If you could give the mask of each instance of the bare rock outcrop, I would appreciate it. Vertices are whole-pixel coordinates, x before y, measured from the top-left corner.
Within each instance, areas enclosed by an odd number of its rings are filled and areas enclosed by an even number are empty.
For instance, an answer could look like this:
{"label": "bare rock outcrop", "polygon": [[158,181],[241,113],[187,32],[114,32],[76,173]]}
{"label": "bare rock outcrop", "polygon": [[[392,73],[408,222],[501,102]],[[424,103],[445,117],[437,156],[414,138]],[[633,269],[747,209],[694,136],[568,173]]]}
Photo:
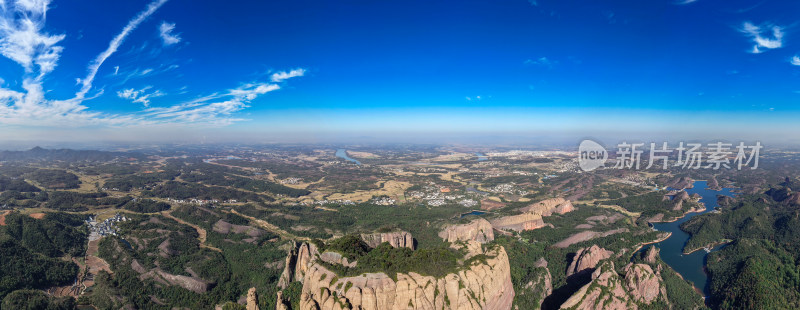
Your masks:
{"label": "bare rock outcrop", "polygon": [[624,268],[625,276],[625,287],[633,299],[644,304],[649,304],[655,300],[656,300],[660,292],[660,281],[650,266],[646,264],[629,264]]}
{"label": "bare rock outcrop", "polygon": [[303,281],[311,263],[316,257],[319,253],[315,245],[304,242],[298,247],[296,262],[294,272],[295,281]]}
{"label": "bare rock outcrop", "polygon": [[282,291],[278,291],[277,293],[276,308],[274,309],[279,310],[289,310],[289,308],[286,303],[283,299],[283,293]]}
{"label": "bare rock outcrop", "polygon": [[651,245],[646,251],[644,255],[644,261],[651,264],[655,264],[659,254],[659,249],[656,247]]}
{"label": "bare rock outcrop", "polygon": [[403,231],[397,231],[395,232],[379,233],[365,234],[361,234],[362,240],[370,247],[374,248],[384,242],[388,242],[391,246],[395,248],[406,247],[414,250],[414,241],[412,236],[410,233]]}
{"label": "bare rock outcrop", "polygon": [[527,206],[519,210],[525,213],[531,213],[538,214],[542,216],[549,216],[553,214],[553,213],[564,214],[575,210],[574,207],[570,201],[563,198],[552,198],[535,203]]}
{"label": "bare rock outcrop", "polygon": [[600,261],[611,257],[614,253],[611,251],[601,248],[596,245],[592,245],[591,247],[578,250],[566,272],[566,276],[568,277],[575,274],[590,270],[596,267]]}
{"label": "bare rock outcrop", "polygon": [[358,261],[349,262],[347,258],[342,256],[340,253],[328,251],[326,251],[319,255],[319,259],[326,263],[342,265],[351,268],[356,267]]}
{"label": "bare rock outcrop", "polygon": [[540,309],[544,300],[547,296],[551,295],[553,290],[552,281],[552,276],[548,268],[546,268],[548,263],[543,257],[534,264],[537,268],[532,279],[525,285],[525,289],[529,290],[538,296],[539,304]]}
{"label": "bare rock outcrop", "polygon": [[499,230],[509,230],[520,231],[537,229],[546,226],[541,215],[533,213],[522,213],[524,214],[507,216],[498,218],[491,221],[491,226]]}
{"label": "bare rock outcrop", "polygon": [[287,287],[289,283],[293,281],[293,277],[296,267],[295,265],[298,257],[297,252],[296,244],[293,240],[291,243],[291,247],[285,261],[283,270],[281,275],[278,281],[277,288],[283,289]]}
{"label": "bare rock outcrop", "polygon": [[[338,278],[333,272],[318,264],[312,264],[305,275],[300,300],[300,309],[410,309],[510,309],[514,298],[514,292],[510,276],[510,267],[507,254],[502,247],[496,246],[486,250],[486,261],[474,263],[467,268],[440,278],[425,276],[413,272],[406,274],[397,274],[396,281],[383,273],[369,273],[354,277]],[[478,243],[470,239],[469,243]]]}
{"label": "bare rock outcrop", "polygon": [[453,225],[444,228],[438,235],[446,241],[452,243],[460,241],[475,241],[479,243],[486,243],[494,240],[494,232],[491,224],[483,218],[474,220],[467,224]]}
{"label": "bare rock outcrop", "polygon": [[625,288],[620,277],[615,271],[613,262],[608,261],[600,265],[592,274],[592,281],[584,286],[575,293],[561,305],[561,309],[595,310],[596,309],[615,309],[619,310],[632,309],[638,309],[637,305],[632,301]]}
{"label": "bare rock outcrop", "polygon": [[554,244],[555,247],[566,248],[573,244],[590,240],[596,238],[604,237],[619,233],[627,232],[630,230],[627,228],[619,228],[604,232],[586,231],[579,232],[572,235]]}
{"label": "bare rock outcrop", "polygon": [[256,289],[257,288],[253,287],[248,290],[247,297],[246,310],[259,310],[256,292]]}

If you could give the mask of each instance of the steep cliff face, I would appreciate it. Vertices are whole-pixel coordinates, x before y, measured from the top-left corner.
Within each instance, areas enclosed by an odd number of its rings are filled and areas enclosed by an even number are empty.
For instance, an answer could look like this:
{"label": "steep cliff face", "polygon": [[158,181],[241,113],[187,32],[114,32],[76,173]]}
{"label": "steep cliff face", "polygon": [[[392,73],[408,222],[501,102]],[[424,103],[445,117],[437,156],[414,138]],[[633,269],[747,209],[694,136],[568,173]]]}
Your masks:
{"label": "steep cliff face", "polygon": [[300,300],[302,309],[479,309],[510,309],[513,301],[514,293],[510,276],[510,268],[507,254],[502,247],[496,246],[483,253],[487,258],[485,262],[476,262],[456,273],[452,273],[438,279],[430,276],[424,276],[412,272],[408,274],[397,274],[397,282],[383,273],[373,273],[352,277],[339,278],[331,271],[313,262],[305,276]]}
{"label": "steep cliff face", "polygon": [[553,213],[564,214],[573,211],[574,208],[570,201],[562,198],[554,198],[538,202],[519,209],[524,213],[517,215],[512,215],[498,218],[491,221],[491,225],[496,229],[501,230],[509,230],[520,231],[537,229],[547,225],[544,221],[543,217],[552,215]]}
{"label": "steep cliff face", "polygon": [[649,304],[655,300],[656,300],[660,292],[660,279],[648,264],[629,264],[624,268],[625,278],[625,285],[627,290],[634,300],[641,302],[645,304]]}
{"label": "steep cliff face", "polygon": [[549,216],[554,213],[563,214],[574,211],[574,207],[569,200],[565,200],[564,198],[552,198],[528,205],[528,206],[520,209],[520,211],[527,213],[531,213],[538,214],[542,216]]}
{"label": "steep cliff face", "polygon": [[620,310],[631,309],[638,309],[637,305],[632,301],[625,289],[620,277],[616,272],[612,262],[606,262],[596,269],[592,275],[592,281],[581,288],[566,301],[562,304],[561,309],[593,310],[596,309],[616,309]]}
{"label": "steep cliff face", "polygon": [[650,265],[629,263],[622,270],[622,276],[615,271],[613,262],[605,261],[599,265],[592,275],[592,281],[584,286],[570,297],[560,308],[565,309],[638,309],[637,303],[648,305],[660,298],[666,299],[666,291],[659,271],[653,271]]}
{"label": "steep cliff face", "polygon": [[501,217],[491,221],[492,226],[500,230],[509,230],[520,231],[537,229],[543,227],[545,224],[541,215],[532,213],[524,213],[524,214]]}
{"label": "steep cliff face", "polygon": [[612,256],[613,252],[601,248],[596,245],[592,245],[591,247],[578,250],[566,272],[566,276],[568,277],[596,267],[600,261],[608,258]]}
{"label": "steep cliff face", "polygon": [[479,243],[486,243],[494,240],[494,232],[491,224],[487,220],[480,218],[466,224],[448,226],[437,235],[446,241],[452,243],[459,241],[475,241]]}
{"label": "steep cliff face", "polygon": [[391,246],[396,248],[405,247],[409,248],[414,250],[414,241],[412,236],[410,233],[403,231],[395,231],[397,232],[377,233],[365,234],[361,234],[361,237],[368,246],[374,248],[384,242],[388,242]]}

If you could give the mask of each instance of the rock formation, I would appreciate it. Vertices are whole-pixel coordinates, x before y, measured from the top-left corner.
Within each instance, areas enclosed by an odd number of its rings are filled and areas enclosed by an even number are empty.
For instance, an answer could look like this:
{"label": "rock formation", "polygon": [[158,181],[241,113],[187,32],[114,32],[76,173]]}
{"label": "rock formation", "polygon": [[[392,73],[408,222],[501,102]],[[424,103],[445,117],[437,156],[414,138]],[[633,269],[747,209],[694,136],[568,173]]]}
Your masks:
{"label": "rock formation", "polygon": [[279,310],[289,310],[289,307],[283,299],[283,293],[282,291],[278,291],[277,294],[276,308],[274,309]]}
{"label": "rock formation", "polygon": [[574,208],[570,201],[563,198],[554,198],[538,202],[519,209],[523,213],[518,215],[512,215],[498,218],[491,221],[492,226],[496,229],[501,230],[509,230],[520,231],[537,229],[548,225],[543,222],[543,217],[550,216],[554,213],[563,214],[573,211]]}
{"label": "rock formation", "polygon": [[438,234],[438,235],[446,241],[452,243],[459,241],[467,241],[471,240],[480,243],[485,243],[494,240],[494,234],[492,226],[487,220],[481,218],[474,220],[467,224],[453,225],[447,227]]}
{"label": "rock formation", "polygon": [[657,260],[659,253],[659,249],[656,247],[651,245],[646,251],[644,255],[644,261],[651,264],[655,264]]}
{"label": "rock formation", "polygon": [[525,286],[526,289],[529,290],[538,296],[539,301],[539,307],[541,307],[542,303],[547,296],[551,295],[553,290],[552,283],[552,276],[550,272],[547,268],[547,262],[543,257],[533,265],[538,268],[532,280],[529,281]]}
{"label": "rock formation", "polygon": [[569,200],[565,200],[564,198],[552,198],[535,203],[527,206],[519,210],[525,213],[532,213],[537,214],[543,216],[549,216],[554,213],[563,214],[574,211],[574,207]]}
{"label": "rock formation", "polygon": [[349,262],[347,258],[342,256],[340,253],[328,251],[326,251],[319,255],[319,259],[327,263],[334,264],[342,265],[351,268],[357,266],[357,261]]}
{"label": "rock formation", "polygon": [[575,274],[590,270],[596,267],[600,261],[609,258],[613,255],[613,252],[601,248],[596,245],[592,245],[591,247],[578,250],[566,272],[566,276],[568,277]]}
{"label": "rock formation", "polygon": [[511,230],[518,231],[531,230],[543,227],[545,224],[541,215],[533,213],[522,213],[524,214],[507,216],[498,218],[491,221],[491,226],[499,230]]}
{"label": "rock formation", "polygon": [[294,272],[295,281],[303,281],[308,270],[310,264],[316,257],[319,253],[315,245],[304,242],[299,246],[297,253],[297,257]]}
{"label": "rock formation", "polygon": [[[253,287],[248,290],[247,297],[246,310],[259,310],[256,292],[256,289],[257,288]],[[281,296],[279,294],[279,301]]]}
{"label": "rock formation", "polygon": [[410,233],[403,231],[395,231],[397,232],[379,233],[365,234],[361,234],[362,240],[370,247],[374,248],[384,242],[388,242],[391,246],[396,248],[405,247],[409,248],[414,250],[414,241],[412,236]]}
{"label": "rock formation", "polygon": [[617,273],[612,261],[605,261],[600,264],[592,274],[592,280],[580,289],[561,305],[561,309],[638,309],[636,302],[648,305],[657,300],[660,296],[666,300],[666,293],[659,271],[654,271],[650,265],[629,263],[622,270],[624,277]]}
{"label": "rock formation", "polygon": [[592,274],[592,281],[581,288],[561,305],[561,309],[593,310],[596,309],[616,309],[620,310],[631,309],[638,309],[637,305],[630,298],[619,276],[615,271],[613,262],[607,261],[599,266]]}
{"label": "rock formation", "polygon": [[644,304],[649,304],[657,298],[660,292],[659,276],[658,278],[650,266],[646,264],[628,264],[623,270],[625,273],[625,287],[633,299]]}
{"label": "rock formation", "polygon": [[[431,276],[424,276],[413,272],[406,274],[397,274],[397,282],[384,273],[369,273],[354,277],[338,278],[333,272],[318,264],[312,264],[306,273],[300,300],[301,309],[443,309],[510,309],[513,301],[514,293],[510,275],[510,267],[507,254],[502,247],[496,246],[485,251],[486,263],[474,263],[469,267],[438,279]],[[467,243],[477,243],[473,240]]]}
{"label": "rock formation", "polygon": [[297,259],[297,251],[296,244],[293,240],[291,243],[291,247],[285,261],[283,271],[279,279],[277,284],[278,288],[283,289],[287,287],[289,283],[293,281],[294,269],[295,264]]}

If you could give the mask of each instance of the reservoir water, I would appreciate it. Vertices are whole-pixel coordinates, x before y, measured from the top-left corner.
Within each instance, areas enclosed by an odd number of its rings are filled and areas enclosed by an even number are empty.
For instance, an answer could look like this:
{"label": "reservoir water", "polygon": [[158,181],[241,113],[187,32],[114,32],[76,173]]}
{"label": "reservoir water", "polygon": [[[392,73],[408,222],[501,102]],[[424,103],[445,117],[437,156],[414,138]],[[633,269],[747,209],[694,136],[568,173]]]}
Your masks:
{"label": "reservoir water", "polygon": [[[733,196],[734,194],[730,188],[724,188],[720,191],[708,190],[706,181],[696,181],[692,189],[685,189],[689,195],[696,193],[701,196],[700,202],[704,203],[706,208],[703,212],[697,213],[689,213],[684,217],[674,222],[662,223],[652,223],[653,227],[659,231],[671,232],[673,234],[667,239],[655,244],[660,250],[660,255],[663,261],[669,265],[685,279],[693,283],[695,287],[702,289],[704,295],[709,296],[708,279],[704,269],[708,252],[702,249],[687,255],[683,254],[683,248],[690,236],[685,232],[680,229],[680,225],[695,216],[712,211],[718,206],[717,201],[717,195]],[[722,246],[719,246],[711,250],[716,250]],[[641,251],[645,250],[648,247],[644,247]]]}
{"label": "reservoir water", "polygon": [[357,164],[357,165],[361,165],[361,163],[359,161],[349,157],[345,149],[338,149],[335,154],[335,156],[339,157]]}
{"label": "reservoir water", "polygon": [[475,153],[475,154],[477,157],[477,161],[484,161],[488,160],[488,156],[485,155],[481,153]]}

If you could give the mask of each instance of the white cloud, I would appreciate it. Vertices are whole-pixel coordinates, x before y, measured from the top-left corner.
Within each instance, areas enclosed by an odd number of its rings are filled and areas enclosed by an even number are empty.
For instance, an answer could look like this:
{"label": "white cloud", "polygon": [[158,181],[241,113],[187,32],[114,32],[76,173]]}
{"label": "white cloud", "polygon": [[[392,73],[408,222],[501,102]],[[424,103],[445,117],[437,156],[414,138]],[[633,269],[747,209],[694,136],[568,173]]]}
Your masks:
{"label": "white cloud", "polygon": [[23,66],[26,73],[33,73],[38,70],[37,80],[50,72],[55,68],[63,47],[56,45],[64,39],[66,35],[52,35],[43,31],[47,8],[50,0],[19,0],[13,3],[6,3],[6,0],[0,0],[0,14],[0,54]]}
{"label": "white cloud", "polygon": [[684,0],[682,1],[677,2],[674,4],[683,5],[689,4],[699,1],[697,0]]}
{"label": "white cloud", "polygon": [[159,27],[159,32],[165,46],[166,45],[171,45],[179,43],[181,40],[180,34],[173,34],[172,32],[175,27],[175,23],[169,23],[163,20]]}
{"label": "white cloud", "polygon": [[790,59],[790,63],[795,66],[800,66],[800,56],[796,55]]}
{"label": "white cloud", "polygon": [[148,86],[138,90],[131,88],[126,89],[117,92],[118,97],[130,100],[135,103],[142,103],[145,107],[149,107],[150,99],[157,97],[163,96],[166,94],[158,90],[156,90],[148,93],[147,91],[151,89],[153,86]]}
{"label": "white cloud", "polygon": [[[293,77],[304,76],[306,69],[277,72],[271,75],[269,81],[253,83],[179,104],[165,107],[150,107],[151,99],[166,94],[151,87],[139,89],[129,88],[118,91],[117,96],[145,106],[142,111],[122,114],[111,114],[92,111],[82,102],[103,96],[102,89],[90,96],[86,96],[91,89],[98,70],[107,59],[116,52],[128,35],[168,0],[155,0],[126,24],[122,31],[110,41],[107,49],[98,55],[87,67],[87,77],[77,79],[80,90],[71,99],[61,100],[45,98],[48,92],[43,85],[44,76],[55,69],[63,48],[57,45],[66,35],[51,35],[44,31],[45,18],[50,0],[0,0],[0,54],[24,67],[20,90],[7,89],[0,81],[0,125],[18,125],[28,127],[58,128],[97,126],[118,127],[178,126],[195,124],[212,125],[226,125],[243,119],[235,117],[234,113],[246,108],[261,95],[280,89],[279,83]],[[176,69],[178,65],[163,66],[158,68],[137,69],[134,73],[140,76]],[[116,65],[112,76],[125,74]]]}
{"label": "white cloud", "polygon": [[94,61],[88,66],[88,73],[86,77],[81,80],[82,88],[76,95],[76,99],[83,99],[85,95],[91,88],[94,79],[99,68],[105,61],[109,57],[116,51],[130,33],[140,24],[151,15],[168,0],[157,0],[152,2],[151,2],[145,10],[141,12],[126,25],[120,33],[111,40],[107,49],[96,57]]}
{"label": "white cloud", "polygon": [[281,82],[287,79],[295,77],[299,77],[304,76],[304,75],[306,71],[305,69],[299,68],[300,69],[295,69],[288,72],[283,71],[275,73],[271,75],[271,81],[277,83]]}
{"label": "white cloud", "polygon": [[541,57],[539,58],[534,60],[532,59],[528,59],[524,61],[525,66],[526,65],[535,65],[547,67],[551,68],[552,67],[559,62],[555,61],[552,61],[546,57]]}
{"label": "white cloud", "polygon": [[751,22],[745,21],[739,31],[751,38],[754,44],[750,52],[756,54],[762,53],[767,49],[775,49],[783,46],[784,29],[783,27],[771,24],[756,25]]}
{"label": "white cloud", "polygon": [[193,123],[203,123],[214,126],[224,126],[243,119],[233,117],[232,114],[247,108],[249,103],[261,95],[280,89],[280,85],[267,83],[250,83],[234,89],[229,90],[223,94],[214,94],[184,103],[167,107],[155,107],[144,110],[146,117],[161,121]]}

